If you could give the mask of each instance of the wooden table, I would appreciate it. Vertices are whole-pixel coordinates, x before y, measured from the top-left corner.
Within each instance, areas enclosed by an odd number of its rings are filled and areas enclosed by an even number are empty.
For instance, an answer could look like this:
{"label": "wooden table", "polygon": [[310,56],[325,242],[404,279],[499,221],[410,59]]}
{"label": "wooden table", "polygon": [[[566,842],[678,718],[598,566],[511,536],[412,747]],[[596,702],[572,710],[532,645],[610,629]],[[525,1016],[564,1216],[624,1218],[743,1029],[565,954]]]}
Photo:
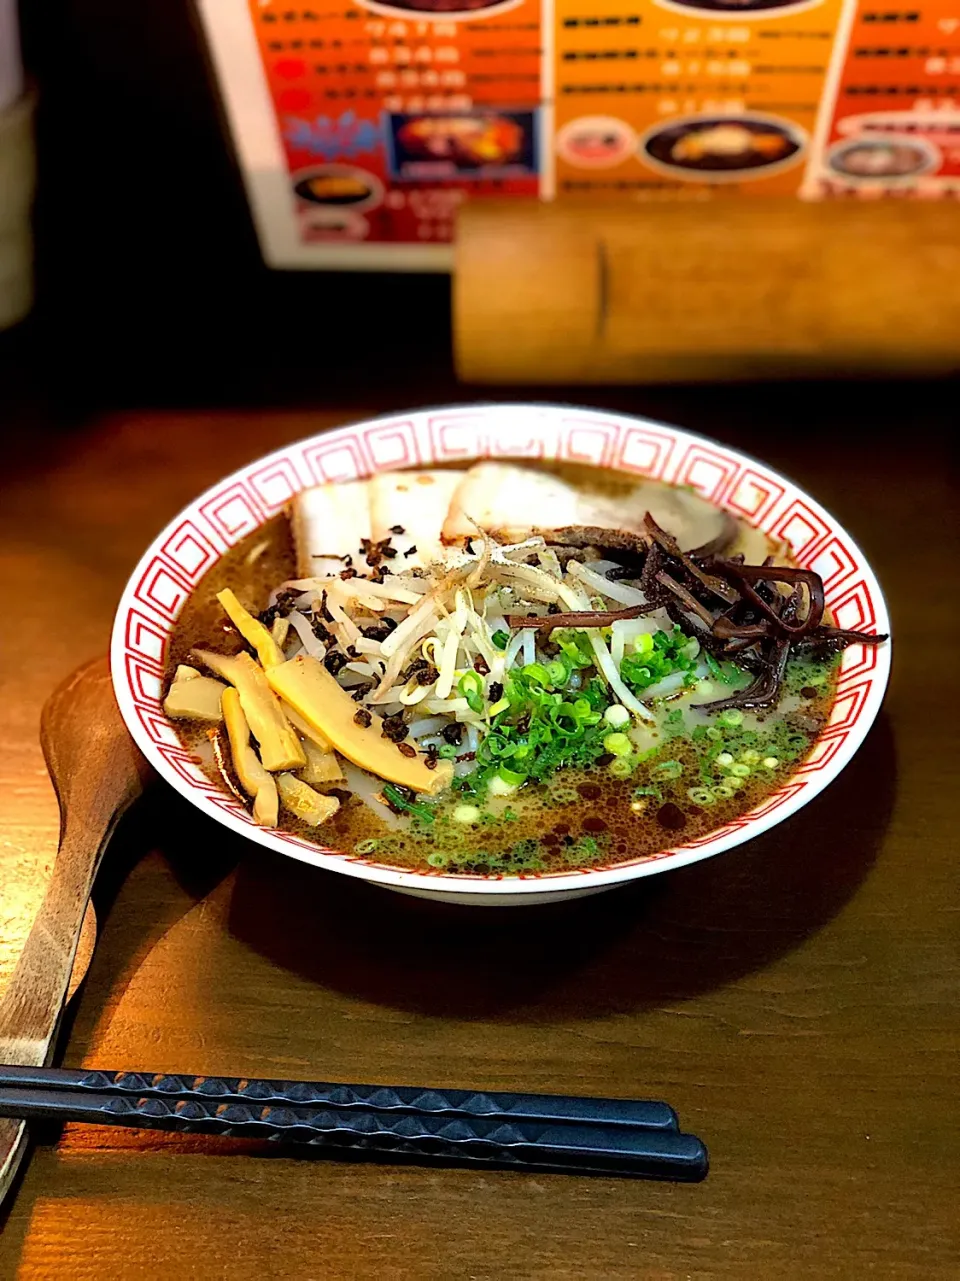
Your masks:
{"label": "wooden table", "polygon": [[[882,717],[846,774],[790,823],[715,860],[600,897],[552,909],[444,910],[310,869],[230,837],[159,784],[119,836],[97,897],[103,934],[62,1055],[69,1064],[665,1097],[712,1150],[711,1176],[698,1187],[286,1157],[258,1146],[81,1126],[42,1135],[8,1214],[0,1249],[0,1275],[22,1278],[422,1278],[953,1277],[959,1273],[956,1142],[960,1136],[956,785],[951,749],[960,699],[956,651],[956,527],[952,525],[946,388],[891,387],[592,393],[591,398],[713,432],[788,471],[833,509],[871,556],[891,602],[897,643],[894,681]],[[40,704],[61,675],[104,648],[118,591],[144,544],[184,502],[219,475],[281,442],[389,403],[312,414],[127,414],[66,431],[35,422],[23,432],[3,479],[3,806],[2,973],[8,973],[55,847],[57,813],[35,738]]]}

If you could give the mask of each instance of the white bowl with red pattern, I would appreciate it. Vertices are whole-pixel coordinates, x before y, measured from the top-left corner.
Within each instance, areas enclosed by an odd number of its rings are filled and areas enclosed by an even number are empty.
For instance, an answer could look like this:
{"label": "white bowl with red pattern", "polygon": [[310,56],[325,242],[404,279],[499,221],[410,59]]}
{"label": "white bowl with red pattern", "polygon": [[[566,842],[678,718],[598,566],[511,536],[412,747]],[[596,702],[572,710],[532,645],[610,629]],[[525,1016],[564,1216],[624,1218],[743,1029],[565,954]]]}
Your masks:
{"label": "white bowl with red pattern", "polygon": [[357,423],[289,445],[236,471],[193,501],[154,540],[131,575],[117,610],[111,645],[112,674],[119,707],[134,740],[160,776],[207,815],[248,839],[306,863],[412,895],[465,904],[521,905],[588,895],[720,854],[786,820],[823,790],[851,760],[879,711],[889,676],[891,645],[852,645],[843,654],[837,697],[828,724],[799,769],[751,811],[697,839],[667,847],[652,856],[594,869],[503,877],[406,871],[310,842],[283,831],[258,827],[240,803],[206,777],[161,709],[163,670],[172,629],[190,592],[227,549],[278,513],[300,489],[329,481],[360,479],[379,471],[488,458],[564,460],[688,486],[751,525],[788,544],[797,562],[822,576],[827,604],[838,626],[871,632],[889,633],[887,609],[877,581],[861,550],[833,517],[790,480],[757,461],[715,441],[664,424],[603,411],[549,405],[509,404],[450,407],[405,413]]}

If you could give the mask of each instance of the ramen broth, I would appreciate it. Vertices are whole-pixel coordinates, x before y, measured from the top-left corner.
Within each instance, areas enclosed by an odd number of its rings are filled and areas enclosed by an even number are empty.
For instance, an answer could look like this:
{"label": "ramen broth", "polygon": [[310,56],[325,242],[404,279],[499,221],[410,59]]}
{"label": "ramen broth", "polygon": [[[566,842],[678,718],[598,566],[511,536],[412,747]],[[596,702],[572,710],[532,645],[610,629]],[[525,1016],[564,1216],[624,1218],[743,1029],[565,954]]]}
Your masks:
{"label": "ramen broth", "polygon": [[[428,807],[429,815],[399,815],[391,827],[343,785],[330,790],[340,801],[340,810],[319,829],[307,826],[281,807],[279,827],[309,841],[377,864],[420,872],[504,875],[570,871],[633,861],[701,837],[741,815],[781,787],[812,746],[830,714],[839,659],[792,659],[788,665],[781,700],[774,709],[763,712],[702,713],[691,703],[692,692],[654,703],[655,723],[644,727],[644,743],[627,776],[609,753],[585,768],[563,767],[543,782],[529,782],[511,795],[474,798],[455,789]],[[283,514],[237,543],[205,576],[189,598],[174,629],[168,664],[168,680],[181,662],[189,664],[194,646],[233,654],[245,646],[215,597],[218,591],[231,586],[254,611],[264,609],[277,585],[295,577],[295,554],[288,518]],[[181,721],[176,728],[211,780],[224,787],[226,777],[244,802],[227,754],[214,755],[214,730],[200,722]],[[619,479],[609,473],[597,473],[597,482],[615,494]],[[748,560],[757,558],[755,531],[742,531],[753,543]],[[582,480],[583,467],[570,472]]]}

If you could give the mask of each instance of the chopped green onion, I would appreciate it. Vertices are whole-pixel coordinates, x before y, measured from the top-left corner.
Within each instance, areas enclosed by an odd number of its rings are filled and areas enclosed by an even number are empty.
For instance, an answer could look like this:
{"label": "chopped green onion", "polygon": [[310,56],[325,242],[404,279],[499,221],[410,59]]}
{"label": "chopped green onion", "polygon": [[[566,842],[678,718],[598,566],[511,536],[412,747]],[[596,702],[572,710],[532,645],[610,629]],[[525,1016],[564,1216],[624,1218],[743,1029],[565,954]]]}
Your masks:
{"label": "chopped green onion", "polygon": [[501,765],[497,772],[499,778],[510,786],[519,788],[527,779],[527,775],[509,769]]}
{"label": "chopped green onion", "polygon": [[608,771],[612,776],[622,779],[630,776],[633,771],[633,765],[630,759],[626,757],[617,757],[608,765]]}
{"label": "chopped green onion", "polygon": [[558,630],[553,633],[553,640],[559,644],[562,653],[572,667],[577,669],[593,666],[595,659],[587,634],[581,631],[562,631]]}
{"label": "chopped green onion", "polygon": [[631,718],[628,710],[620,704],[614,704],[607,708],[603,715],[605,721],[613,727],[618,729],[629,723]]}
{"label": "chopped green onion", "polygon": [[665,739],[669,740],[686,735],[686,728],[682,709],[676,707],[667,716],[662,728],[662,732]]}
{"label": "chopped green onion", "polygon": [[714,800],[714,792],[708,788],[703,788],[695,787],[687,790],[687,795],[690,800],[699,805],[710,805]]}
{"label": "chopped green onion", "polygon": [[710,677],[716,680],[723,680],[722,668],[713,655],[708,651],[704,651],[704,658]]}
{"label": "chopped green onion", "polygon": [[549,710],[549,720],[553,727],[562,734],[569,735],[577,735],[581,730],[581,722],[574,703],[563,702]]}
{"label": "chopped green onion", "polygon": [[745,778],[751,774],[751,766],[741,763],[735,763],[729,767],[730,773],[736,777]]}
{"label": "chopped green onion", "polygon": [[730,709],[722,712],[717,715],[717,724],[725,728],[737,728],[743,724],[743,713],[737,709]]}
{"label": "chopped green onion", "polygon": [[603,747],[606,753],[611,753],[618,757],[624,757],[630,755],[632,751],[632,745],[630,740],[627,735],[619,732],[615,732],[606,735],[603,741]]}
{"label": "chopped green onion", "polygon": [[410,801],[391,783],[385,783],[382,790],[385,797],[397,808],[409,812],[427,823],[432,824],[435,820],[435,816],[431,809],[426,805]]}
{"label": "chopped green onion", "polygon": [[445,743],[438,748],[438,756],[443,759],[455,759],[458,754],[458,748],[454,745]]}
{"label": "chopped green onion", "polygon": [[589,700],[585,697],[578,697],[572,705],[574,713],[580,723],[585,726],[592,726],[598,724],[601,718],[600,713],[594,709]]}
{"label": "chopped green onion", "polygon": [[440,851],[433,851],[425,857],[428,864],[435,867],[445,867],[448,862],[448,856]]}
{"label": "chopped green onion", "polygon": [[510,705],[508,698],[502,698],[489,707],[489,713],[491,717],[493,717],[508,709]]}
{"label": "chopped green onion", "polygon": [[654,770],[654,773],[665,779],[673,780],[678,778],[682,775],[684,767],[680,761],[676,760],[668,760],[657,765]]}
{"label": "chopped green onion", "polygon": [[491,635],[491,640],[496,649],[505,650],[509,643],[510,637],[509,633],[500,628]]}
{"label": "chopped green onion", "polygon": [[354,846],[356,854],[365,855],[373,853],[379,848],[379,841],[373,838],[369,838],[360,841]]}
{"label": "chopped green onion", "polygon": [[729,752],[725,751],[718,754],[715,759],[718,766],[724,767],[731,766],[734,762],[734,756]]}
{"label": "chopped green onion", "polygon": [[569,668],[565,662],[558,660],[553,660],[546,665],[546,671],[549,681],[555,688],[565,685],[569,674]]}
{"label": "chopped green onion", "polygon": [[524,666],[521,670],[520,674],[529,681],[535,681],[541,685],[550,687],[551,683],[547,669],[541,664],[535,662]]}
{"label": "chopped green onion", "polygon": [[728,685],[736,683],[742,672],[736,665],[728,661],[721,664],[707,650],[701,650],[701,654],[707,666],[710,677]]}
{"label": "chopped green onion", "polygon": [[779,766],[779,760],[775,757],[771,756],[763,759],[762,764],[765,769],[774,770]]}
{"label": "chopped green onion", "polygon": [[599,677],[593,677],[582,691],[582,696],[596,712],[603,712],[610,702],[610,698],[606,685]]}
{"label": "chopped green onion", "polygon": [[483,681],[481,677],[476,671],[470,670],[461,677],[458,683],[458,690],[461,696],[465,698],[471,710],[477,713],[483,713]]}

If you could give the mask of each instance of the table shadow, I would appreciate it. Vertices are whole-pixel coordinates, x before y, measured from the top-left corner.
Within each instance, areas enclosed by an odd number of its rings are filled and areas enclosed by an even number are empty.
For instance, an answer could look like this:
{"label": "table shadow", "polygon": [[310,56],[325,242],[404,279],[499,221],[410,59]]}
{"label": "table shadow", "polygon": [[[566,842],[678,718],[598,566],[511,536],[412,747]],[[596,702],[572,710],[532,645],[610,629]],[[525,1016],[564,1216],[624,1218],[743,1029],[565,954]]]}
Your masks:
{"label": "table shadow", "polygon": [[237,866],[228,924],[235,935],[268,960],[312,981],[374,1003],[433,1016],[509,1019],[533,1022],[583,1018],[676,1003],[720,987],[769,964],[824,927],[853,896],[878,856],[896,793],[896,758],[890,723],[883,714],[855,758],[828,789],[787,822],[723,855],[601,895],[559,904],[518,908],[462,907],[409,898],[262,850],[250,851]]}
{"label": "table shadow", "polygon": [[[215,890],[236,866],[246,847],[244,841],[219,841],[220,826],[197,821],[195,808],[156,780],[126,814],[113,834],[91,894],[98,922],[98,936],[90,966],[73,999],[66,1007],[57,1038],[57,1060],[69,1041],[74,1057],[83,1058],[89,1053],[91,1039],[110,996],[118,1000],[148,955],[166,933],[191,909]],[[140,864],[154,851],[163,856],[183,894],[183,899],[154,900],[151,911],[138,917],[137,928],[124,930],[107,929],[113,906]],[[175,857],[167,857],[166,850],[175,850]]]}
{"label": "table shadow", "polygon": [[[161,849],[190,904],[207,896],[236,866],[229,918],[230,929],[264,958],[323,986],[332,987],[371,1002],[431,1016],[533,1023],[594,1017],[682,1002],[763,968],[827,925],[853,897],[878,856],[895,797],[896,760],[890,723],[883,714],[857,756],[833,785],[785,824],[717,858],[588,899],[519,909],[465,908],[410,899],[258,849],[198,814],[166,788],[156,788],[127,820],[112,849],[96,894],[101,917],[144,848]],[[238,1140],[218,1147],[220,1155],[364,1160],[363,1154],[294,1151],[257,1140]],[[136,938],[130,956],[99,959],[132,970],[157,936],[175,922],[167,917]],[[18,1253],[27,1232],[29,1213],[8,1221],[14,1193],[0,1210],[0,1226]],[[197,1137],[155,1133],[152,1141],[173,1152],[196,1150]],[[34,1144],[55,1143],[60,1126],[43,1124],[34,1129]],[[96,955],[88,982],[98,980]]]}

